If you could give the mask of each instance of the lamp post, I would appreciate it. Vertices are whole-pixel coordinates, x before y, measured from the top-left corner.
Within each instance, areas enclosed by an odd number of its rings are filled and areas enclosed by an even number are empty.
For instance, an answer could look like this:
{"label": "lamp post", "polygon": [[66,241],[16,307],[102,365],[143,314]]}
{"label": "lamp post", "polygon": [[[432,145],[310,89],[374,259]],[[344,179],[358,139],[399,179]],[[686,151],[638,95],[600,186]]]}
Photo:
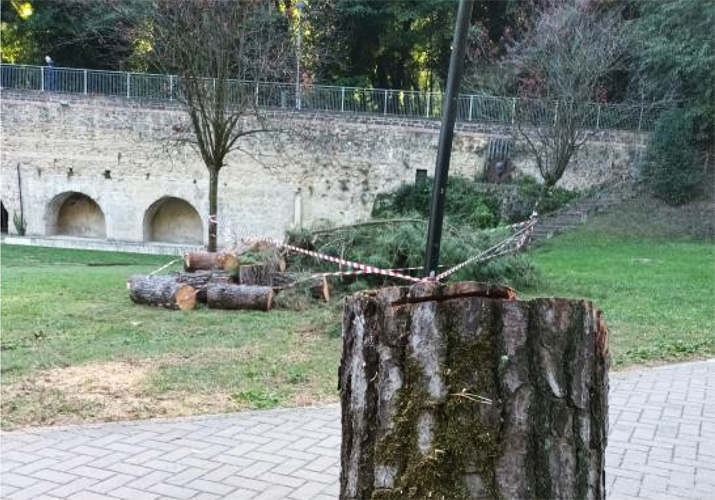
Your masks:
{"label": "lamp post", "polygon": [[296,109],[300,110],[301,108],[300,68],[302,52],[302,37],[301,22],[303,9],[306,7],[306,3],[302,1],[297,1],[295,6],[298,10],[297,35],[296,73],[295,89],[296,99]]}
{"label": "lamp post", "polygon": [[441,130],[440,132],[429,222],[425,263],[424,269],[426,278],[433,276],[437,269],[439,258],[447,183],[455,121],[456,117],[460,83],[465,53],[470,19],[474,0],[460,0],[447,80],[445,103],[443,109]]}

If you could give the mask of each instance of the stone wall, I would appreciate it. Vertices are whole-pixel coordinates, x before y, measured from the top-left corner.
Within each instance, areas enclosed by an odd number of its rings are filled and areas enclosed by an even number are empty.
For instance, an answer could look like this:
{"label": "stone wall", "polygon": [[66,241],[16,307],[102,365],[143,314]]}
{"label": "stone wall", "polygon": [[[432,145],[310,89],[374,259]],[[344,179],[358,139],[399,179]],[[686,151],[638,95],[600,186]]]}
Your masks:
{"label": "stone wall", "polygon": [[[16,169],[20,165],[23,202],[29,235],[45,236],[57,225],[57,212],[52,207],[69,193],[82,193],[95,202],[104,215],[107,240],[139,242],[158,238],[147,225],[159,200],[170,198],[182,200],[196,211],[201,221],[189,222],[187,206],[176,225],[164,219],[163,223],[173,227],[159,237],[171,242],[194,243],[199,222],[202,242],[207,242],[208,175],[197,153],[190,146],[175,143],[176,131],[187,127],[185,114],[175,103],[63,94],[4,91],[2,97],[2,202],[11,215],[19,211],[19,193]],[[368,217],[376,194],[414,180],[418,168],[433,172],[439,132],[439,121],[359,115],[270,112],[268,118],[274,133],[247,136],[240,151],[232,154],[221,172],[219,192],[219,216],[225,228],[231,225],[262,235],[279,237],[293,224],[310,224],[325,218],[339,225]],[[563,186],[582,187],[629,177],[644,138],[633,134],[602,134],[583,151],[563,180]],[[506,135],[500,128],[473,124],[457,124],[451,173],[471,177],[482,171],[490,140]],[[517,150],[515,162],[520,171],[535,175],[534,164]]]}

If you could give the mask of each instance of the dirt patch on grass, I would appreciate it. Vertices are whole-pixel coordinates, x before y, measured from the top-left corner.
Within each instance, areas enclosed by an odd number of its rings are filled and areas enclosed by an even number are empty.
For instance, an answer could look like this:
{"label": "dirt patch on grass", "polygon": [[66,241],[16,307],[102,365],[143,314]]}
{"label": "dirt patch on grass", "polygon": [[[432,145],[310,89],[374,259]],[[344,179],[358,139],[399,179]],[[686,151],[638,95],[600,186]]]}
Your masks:
{"label": "dirt patch on grass", "polygon": [[[161,416],[165,417],[229,411],[240,408],[230,399],[229,394],[190,394],[182,392],[170,392],[152,395],[146,383],[147,377],[161,363],[179,361],[182,357],[167,357],[134,361],[116,361],[81,365],[40,371],[32,377],[2,388],[2,427],[9,428],[43,425],[56,425],[92,421],[108,421],[147,418]],[[205,356],[209,354],[204,352],[196,355]]]}
{"label": "dirt patch on grass", "polygon": [[[229,412],[261,407],[262,401],[238,397],[229,389],[206,387],[158,392],[152,380],[163,369],[185,365],[210,370],[212,365],[246,361],[256,354],[255,347],[247,346],[243,348],[205,348],[188,355],[170,354],[141,359],[92,363],[37,371],[17,382],[2,385],[2,428],[6,430],[37,426],[46,426],[93,422],[144,419],[158,417],[170,417]],[[318,382],[303,379],[301,372],[291,373],[285,372],[289,375],[284,387],[291,387],[288,393],[281,391],[281,396],[269,406],[310,406],[330,402],[334,402],[335,398],[322,394]],[[306,333],[299,343],[309,342],[312,333]],[[294,354],[287,358],[301,357]]]}

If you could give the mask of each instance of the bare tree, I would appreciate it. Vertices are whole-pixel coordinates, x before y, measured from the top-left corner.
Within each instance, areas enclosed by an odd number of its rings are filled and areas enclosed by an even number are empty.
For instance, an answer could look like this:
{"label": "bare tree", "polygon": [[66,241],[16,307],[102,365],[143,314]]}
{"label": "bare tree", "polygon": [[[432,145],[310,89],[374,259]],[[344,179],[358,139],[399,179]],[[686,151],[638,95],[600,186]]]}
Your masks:
{"label": "bare tree", "polygon": [[511,47],[507,60],[517,79],[518,90],[523,99],[519,106],[514,130],[534,158],[544,182],[544,194],[560,180],[574,155],[596,133],[593,127],[600,104],[608,99],[605,82],[617,71],[625,68],[628,38],[622,27],[619,11],[600,9],[597,3],[580,0],[560,0],[549,3],[538,12],[533,23],[522,38]]}
{"label": "bare tree", "polygon": [[150,15],[153,63],[168,74],[175,74],[179,77],[171,90],[178,101],[183,104],[188,114],[189,127],[175,127],[173,140],[190,144],[198,151],[209,173],[209,251],[215,251],[217,246],[217,221],[219,174],[226,165],[228,154],[242,148],[242,140],[249,135],[273,131],[258,105],[259,90],[266,92],[265,83],[284,80],[292,62],[291,32],[289,22],[273,3],[262,0],[156,0]]}

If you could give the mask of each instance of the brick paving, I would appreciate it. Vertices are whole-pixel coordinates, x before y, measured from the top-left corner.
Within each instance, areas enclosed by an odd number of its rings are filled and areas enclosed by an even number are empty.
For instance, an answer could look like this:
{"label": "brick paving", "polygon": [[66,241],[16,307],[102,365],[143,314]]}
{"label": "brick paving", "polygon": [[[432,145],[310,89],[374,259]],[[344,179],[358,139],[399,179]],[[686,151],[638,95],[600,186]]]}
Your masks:
{"label": "brick paving", "polygon": [[[114,423],[2,433],[0,498],[10,500],[73,499],[81,500],[124,499],[130,500],[179,499],[207,500],[222,499],[268,500],[273,499],[336,499],[338,492],[340,433],[339,407],[280,410],[166,420]],[[715,499],[715,360],[611,373],[610,438],[607,456],[607,480],[611,499]]]}

